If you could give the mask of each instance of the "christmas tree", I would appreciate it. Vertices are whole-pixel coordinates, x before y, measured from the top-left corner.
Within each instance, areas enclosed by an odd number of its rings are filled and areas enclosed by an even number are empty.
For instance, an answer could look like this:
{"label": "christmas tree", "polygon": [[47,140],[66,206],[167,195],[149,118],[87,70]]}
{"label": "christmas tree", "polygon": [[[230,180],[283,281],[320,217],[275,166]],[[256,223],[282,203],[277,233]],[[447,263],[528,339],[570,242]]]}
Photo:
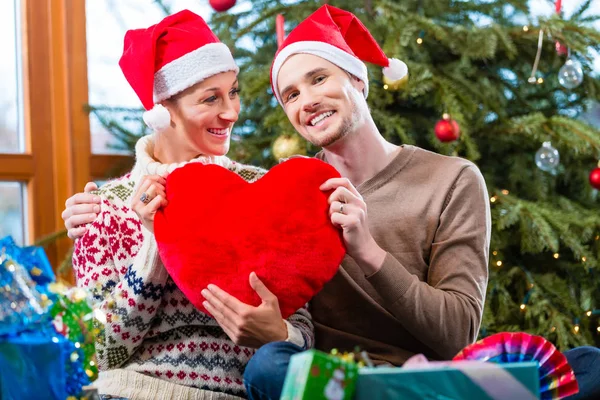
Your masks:
{"label": "christmas tree", "polygon": [[[383,82],[380,69],[370,69],[369,107],[382,134],[394,144],[411,144],[443,154],[467,158],[478,165],[486,179],[490,196],[493,230],[490,254],[490,278],[481,336],[503,331],[525,331],[546,337],[563,349],[585,344],[600,344],[600,229],[598,169],[593,173],[600,157],[600,131],[583,117],[600,97],[600,80],[592,74],[593,52],[600,50],[600,33],[590,26],[599,17],[589,16],[589,0],[571,15],[563,15],[559,1],[553,16],[533,18],[529,1],[371,0],[329,1],[330,4],[353,11],[367,26],[389,56],[403,60],[408,64],[410,77],[401,87],[389,87]],[[269,168],[281,158],[297,153],[310,155],[318,151],[298,137],[270,91],[269,70],[277,48],[276,17],[282,14],[287,32],[325,2],[313,0],[292,1],[256,0],[242,11],[215,13],[210,22],[217,35],[231,48],[241,68],[242,113],[237,124],[230,158]],[[144,130],[141,123],[132,123],[128,110],[91,109],[128,148]],[[159,2],[168,13],[168,2]]]}

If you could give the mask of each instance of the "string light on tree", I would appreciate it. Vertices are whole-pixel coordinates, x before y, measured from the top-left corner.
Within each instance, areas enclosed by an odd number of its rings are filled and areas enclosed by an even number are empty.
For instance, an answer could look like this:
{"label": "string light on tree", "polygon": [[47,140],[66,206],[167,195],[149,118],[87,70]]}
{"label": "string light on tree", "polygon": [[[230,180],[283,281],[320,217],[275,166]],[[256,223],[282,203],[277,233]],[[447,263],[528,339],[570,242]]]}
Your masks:
{"label": "string light on tree", "polygon": [[[600,162],[599,162],[597,167],[595,168],[590,172],[589,179],[591,186],[598,190],[600,190]],[[596,239],[597,241],[599,237],[597,235]]]}
{"label": "string light on tree", "polygon": [[543,171],[548,172],[553,172],[559,164],[560,160],[560,156],[558,150],[554,148],[551,144],[552,143],[548,141],[543,143],[543,144],[540,148],[536,153],[535,158],[535,162],[538,168]]}
{"label": "string light on tree", "polygon": [[424,41],[424,37],[425,33],[422,29],[417,39],[416,40],[416,41],[418,45],[422,45]]}
{"label": "string light on tree", "polygon": [[444,113],[442,119],[437,122],[435,126],[435,134],[438,139],[442,142],[451,142],[457,140],[460,134],[460,128],[457,122],[451,118],[450,114]]}
{"label": "string light on tree", "polygon": [[209,0],[209,2],[211,6],[215,11],[220,12],[224,12],[228,10],[234,6],[236,4],[236,0]]}

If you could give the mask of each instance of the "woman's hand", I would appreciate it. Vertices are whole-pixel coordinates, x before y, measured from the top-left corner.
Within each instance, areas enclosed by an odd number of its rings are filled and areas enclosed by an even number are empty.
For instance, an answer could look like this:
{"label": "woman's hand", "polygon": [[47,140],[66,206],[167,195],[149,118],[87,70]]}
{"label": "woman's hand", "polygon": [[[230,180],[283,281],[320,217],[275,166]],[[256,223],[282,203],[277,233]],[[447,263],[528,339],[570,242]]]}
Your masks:
{"label": "woman's hand", "polygon": [[150,175],[142,178],[139,187],[132,200],[132,209],[137,214],[145,228],[154,234],[154,217],[159,208],[166,206],[167,204],[165,189],[166,179],[158,175]]}

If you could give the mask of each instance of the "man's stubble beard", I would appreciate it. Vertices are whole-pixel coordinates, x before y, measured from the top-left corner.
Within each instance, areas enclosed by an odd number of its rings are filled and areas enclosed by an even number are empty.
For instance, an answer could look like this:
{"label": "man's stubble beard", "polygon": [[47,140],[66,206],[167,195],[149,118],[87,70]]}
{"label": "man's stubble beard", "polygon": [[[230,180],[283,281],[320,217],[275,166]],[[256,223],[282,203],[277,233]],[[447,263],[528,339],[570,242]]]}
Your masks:
{"label": "man's stubble beard", "polygon": [[360,119],[358,107],[354,99],[352,99],[352,105],[351,103],[352,110],[351,114],[343,119],[341,124],[335,133],[330,136],[320,139],[316,139],[313,141],[311,141],[312,144],[323,148],[331,145],[336,142],[345,137],[353,131],[358,124]]}

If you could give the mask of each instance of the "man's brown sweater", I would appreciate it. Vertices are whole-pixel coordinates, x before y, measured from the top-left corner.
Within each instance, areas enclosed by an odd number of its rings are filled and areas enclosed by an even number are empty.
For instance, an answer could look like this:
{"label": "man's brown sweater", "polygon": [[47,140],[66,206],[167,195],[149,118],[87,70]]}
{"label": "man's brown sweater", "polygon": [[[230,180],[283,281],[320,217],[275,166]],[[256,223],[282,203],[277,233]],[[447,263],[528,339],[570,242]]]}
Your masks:
{"label": "man's brown sweater", "polygon": [[443,156],[406,144],[396,157],[378,174],[356,188],[366,201],[370,232],[379,246],[387,252],[382,268],[367,278],[352,258],[346,256],[338,273],[310,303],[316,331],[316,347],[327,352],[333,348],[351,351],[357,346],[367,351],[376,362],[400,365],[413,354],[422,353],[432,359],[450,359],[464,347],[476,339],[481,321],[487,282],[491,223],[488,195],[483,177],[474,164],[461,158]]}

